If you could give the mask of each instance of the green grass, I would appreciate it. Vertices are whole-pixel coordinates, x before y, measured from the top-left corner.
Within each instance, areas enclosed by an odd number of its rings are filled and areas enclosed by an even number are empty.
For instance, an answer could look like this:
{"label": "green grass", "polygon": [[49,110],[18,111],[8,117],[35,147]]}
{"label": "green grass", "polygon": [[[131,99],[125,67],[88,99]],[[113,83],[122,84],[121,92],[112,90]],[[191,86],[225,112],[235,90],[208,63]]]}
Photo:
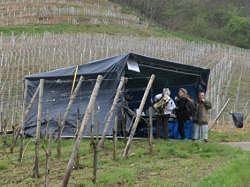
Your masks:
{"label": "green grass", "polygon": [[[196,186],[194,185],[202,186],[212,184],[223,185],[228,175],[222,173],[231,174],[236,179],[242,180],[231,180],[237,185],[245,184],[246,179],[250,174],[245,167],[249,164],[250,153],[241,150],[217,143],[218,139],[218,134],[211,134],[210,143],[186,141],[174,141],[154,140],[153,153],[149,155],[148,148],[148,144],[146,139],[133,141],[128,160],[124,159],[121,155],[125,145],[122,140],[118,141],[117,161],[112,161],[112,143],[109,139],[105,144],[105,149],[99,151],[98,158],[97,186],[141,186],[157,186],[161,185],[168,186]],[[13,154],[8,153],[8,147],[1,146],[0,151],[0,186],[18,186],[43,185],[45,161],[44,151],[40,148],[40,169],[41,177],[37,181],[32,177],[32,170],[34,154],[34,145],[31,141],[25,153],[23,163],[21,164],[17,162],[18,154],[18,147]],[[91,181],[92,173],[92,150],[90,149],[89,140],[84,139],[81,144],[81,156],[80,161],[81,169],[77,170],[73,170],[70,180],[70,186],[93,186]],[[56,141],[52,145],[52,152],[50,178],[50,182],[51,186],[60,186],[69,157],[72,150],[73,140],[63,140],[62,145],[62,160],[56,159]],[[217,181],[216,178],[220,176],[221,180]],[[26,144],[32,139],[26,139]],[[243,172],[238,171],[242,166]],[[8,137],[8,144],[12,140]],[[237,168],[237,162],[241,165]]]}
{"label": "green grass", "polygon": [[18,26],[10,26],[0,27],[0,32],[1,32],[5,35],[9,35],[13,34],[15,35],[19,35],[23,33],[42,33],[46,32],[61,33],[104,33],[114,35],[118,34],[121,35],[128,35],[149,36],[154,36],[165,37],[170,36],[170,34],[162,29],[158,28],[153,28],[145,29],[147,28],[134,27],[118,25],[109,25],[87,24],[76,25],[66,24],[57,24],[55,25],[40,25]]}
{"label": "green grass", "polygon": [[244,130],[239,130],[233,129],[235,130],[224,132],[210,131],[209,138],[210,136],[211,141],[216,142],[233,142],[246,141],[250,141],[250,132],[249,130],[243,131]]}
{"label": "green grass", "polygon": [[197,186],[203,187],[210,186],[219,187],[226,186],[224,187],[243,186],[250,186],[250,179],[249,181],[250,173],[249,167],[250,163],[250,159],[249,155],[245,154],[244,154],[240,156],[227,163],[227,165],[221,169],[217,171],[216,171],[211,175],[202,179],[198,184]]}
{"label": "green grass", "polygon": [[38,25],[16,26],[10,26],[0,27],[0,33],[3,33],[3,35],[21,35],[22,33],[31,34],[41,34],[45,32],[58,33],[66,33],[70,34],[75,33],[102,33],[112,35],[132,36],[147,37],[174,37],[179,38],[185,40],[197,42],[216,43],[216,42],[208,40],[204,38],[190,35],[178,32],[169,32],[159,27],[155,26],[151,26],[147,28],[141,27],[134,27],[122,25],[116,25],[86,24],[77,25],[65,24],[56,24],[54,25]]}

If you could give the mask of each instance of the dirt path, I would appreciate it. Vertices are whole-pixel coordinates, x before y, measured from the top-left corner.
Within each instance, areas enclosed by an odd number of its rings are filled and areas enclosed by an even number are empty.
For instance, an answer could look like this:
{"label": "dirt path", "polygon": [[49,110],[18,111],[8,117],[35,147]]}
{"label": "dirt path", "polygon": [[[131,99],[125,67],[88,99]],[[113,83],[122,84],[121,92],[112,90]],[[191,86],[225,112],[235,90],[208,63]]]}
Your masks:
{"label": "dirt path", "polygon": [[230,145],[231,146],[240,148],[244,150],[250,151],[250,142],[226,142],[228,143],[223,143],[221,144]]}

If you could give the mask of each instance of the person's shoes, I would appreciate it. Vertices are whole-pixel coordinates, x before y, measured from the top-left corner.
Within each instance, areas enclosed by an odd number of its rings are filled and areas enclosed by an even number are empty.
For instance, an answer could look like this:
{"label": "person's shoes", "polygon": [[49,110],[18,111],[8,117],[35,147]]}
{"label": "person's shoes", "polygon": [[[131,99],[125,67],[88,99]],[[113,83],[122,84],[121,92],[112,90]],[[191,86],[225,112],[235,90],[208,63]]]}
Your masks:
{"label": "person's shoes", "polygon": [[208,143],[208,140],[206,139],[203,140],[205,141],[203,142]]}

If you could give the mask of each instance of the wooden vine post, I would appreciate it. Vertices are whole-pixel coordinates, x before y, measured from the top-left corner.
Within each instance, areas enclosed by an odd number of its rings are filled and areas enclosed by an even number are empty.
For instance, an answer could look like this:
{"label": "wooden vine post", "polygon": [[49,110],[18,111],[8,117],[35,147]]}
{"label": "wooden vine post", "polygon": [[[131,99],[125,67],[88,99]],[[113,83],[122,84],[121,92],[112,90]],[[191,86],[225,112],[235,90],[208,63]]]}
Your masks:
{"label": "wooden vine post", "polygon": [[113,101],[111,108],[108,114],[108,116],[106,122],[104,126],[104,128],[101,139],[98,144],[98,148],[99,147],[104,145],[104,141],[107,131],[112,120],[113,115],[115,111],[115,107],[116,107],[118,101],[121,94],[122,89],[125,82],[125,77],[121,77],[121,79],[117,89],[116,94]]}
{"label": "wooden vine post", "polygon": [[130,146],[132,142],[137,126],[140,120],[143,109],[147,98],[154,81],[155,77],[155,75],[153,74],[150,79],[147,86],[145,91],[141,102],[139,108],[138,112],[136,113],[136,117],[132,127],[131,132],[128,139],[126,146],[123,153],[123,157],[127,158]]}
{"label": "wooden vine post", "polygon": [[[77,120],[76,121],[77,125],[75,134],[74,139],[75,141],[77,138],[77,137],[80,121],[80,112],[78,107],[77,112]],[[77,154],[75,162],[75,167],[74,165],[75,169],[79,169],[80,167],[80,149]]]}
{"label": "wooden vine post", "polygon": [[228,99],[223,106],[213,121],[209,129],[210,130],[214,127],[217,121],[220,117],[223,112],[228,104],[230,100],[231,99]]}
{"label": "wooden vine post", "polygon": [[74,145],[72,151],[67,167],[65,173],[62,184],[63,187],[66,187],[67,185],[72,171],[76,157],[79,151],[80,144],[83,132],[85,128],[85,127],[88,123],[90,116],[91,116],[92,108],[93,107],[97,96],[99,92],[100,87],[104,76],[98,75],[95,86],[91,95],[90,100],[86,109],[86,111],[81,124],[80,128],[78,132],[78,136],[77,137]]}
{"label": "wooden vine post", "polygon": [[116,160],[117,144],[117,131],[118,121],[118,117],[116,113],[115,118],[115,120],[113,130],[113,160]]}
{"label": "wooden vine post", "polygon": [[[58,122],[58,130],[57,145],[57,158],[60,159],[61,159],[61,138],[66,121],[71,108],[74,101],[81,86],[84,79],[84,78],[85,77],[81,76],[75,89],[73,91],[73,85],[72,88],[70,99],[65,112],[62,119],[61,118],[61,114],[59,117],[60,120]],[[74,84],[76,77],[76,75],[75,75],[73,83]]]}
{"label": "wooden vine post", "polygon": [[35,157],[33,171],[33,177],[38,178],[39,178],[39,153],[40,137],[40,130],[42,118],[42,104],[43,100],[44,84],[44,79],[40,79],[40,84],[38,105],[37,122],[36,132],[35,145]]}
{"label": "wooden vine post", "polygon": [[20,149],[18,161],[20,162],[21,161],[21,157],[23,150],[24,142],[23,144],[24,138],[24,127],[25,115],[24,117],[26,106],[27,92],[28,82],[29,81],[25,80],[24,85],[24,93],[23,98],[22,113],[22,119],[20,127]]}
{"label": "wooden vine post", "polygon": [[65,112],[62,119],[61,124],[62,128],[61,130],[62,132],[65,125],[67,118],[73,103],[77,95],[78,91],[79,91],[81,86],[84,79],[84,78],[85,77],[81,76],[76,87],[72,93],[70,97],[70,100],[68,104]]}
{"label": "wooden vine post", "polygon": [[50,165],[51,149],[51,144],[52,134],[48,132],[47,146],[46,148],[44,147],[43,146],[46,158],[45,169],[45,187],[49,187],[49,181]]}
{"label": "wooden vine post", "polygon": [[[26,117],[30,110],[39,92],[40,88],[40,83],[36,90],[32,97],[30,102],[26,108],[25,104],[22,105],[24,105],[23,108],[22,120],[20,130],[21,128],[21,138],[20,145],[19,156],[18,161],[21,162],[22,160],[24,148],[24,142],[23,144],[24,138],[24,125]],[[24,96],[24,103],[25,101],[25,97],[27,97],[27,93]],[[27,82],[24,83],[27,85]],[[26,86],[25,87],[27,90]],[[26,92],[28,91],[24,91]]]}
{"label": "wooden vine post", "polygon": [[149,148],[149,153],[152,154],[153,150],[152,139],[153,141],[153,108],[151,107],[149,107],[149,119],[148,130],[148,134]]}
{"label": "wooden vine post", "polygon": [[56,154],[57,159],[61,159],[61,134],[63,126],[62,125],[61,120],[62,122],[61,118],[61,114],[59,114],[58,121],[58,126],[57,139],[56,137],[57,143],[57,156]]}
{"label": "wooden vine post", "polygon": [[[98,131],[98,123],[96,117],[96,112],[95,103],[92,109],[92,115],[91,132],[91,140],[90,144],[92,148],[93,152],[93,169],[92,180],[93,184],[96,184],[97,172],[98,155],[98,147],[97,143]],[[94,128],[96,132],[96,140],[94,137]]]}

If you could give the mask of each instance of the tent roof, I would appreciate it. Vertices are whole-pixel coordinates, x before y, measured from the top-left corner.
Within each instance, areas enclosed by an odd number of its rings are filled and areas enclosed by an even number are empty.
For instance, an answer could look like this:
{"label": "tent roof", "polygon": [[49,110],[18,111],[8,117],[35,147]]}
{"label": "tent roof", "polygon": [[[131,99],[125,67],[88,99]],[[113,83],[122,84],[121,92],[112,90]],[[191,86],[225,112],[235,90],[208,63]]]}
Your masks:
{"label": "tent roof", "polygon": [[[84,64],[78,66],[78,70],[77,75],[90,75],[108,72],[114,72],[118,70],[115,67],[119,64],[123,64],[123,68],[128,61],[134,61],[138,63],[138,64],[147,65],[150,67],[158,68],[163,69],[167,69],[171,71],[174,71],[178,73],[194,75],[200,76],[204,77],[205,76],[207,80],[209,75],[210,70],[209,69],[205,69],[198,67],[168,61],[162,60],[155,58],[139,55],[140,54],[129,53],[129,54],[111,57],[109,58],[99,60]],[[42,78],[50,78],[69,77],[74,76],[75,70],[75,66],[70,66],[72,67],[67,67],[58,69],[51,71],[34,74],[25,77],[25,78],[30,80],[34,79],[36,80]]]}

